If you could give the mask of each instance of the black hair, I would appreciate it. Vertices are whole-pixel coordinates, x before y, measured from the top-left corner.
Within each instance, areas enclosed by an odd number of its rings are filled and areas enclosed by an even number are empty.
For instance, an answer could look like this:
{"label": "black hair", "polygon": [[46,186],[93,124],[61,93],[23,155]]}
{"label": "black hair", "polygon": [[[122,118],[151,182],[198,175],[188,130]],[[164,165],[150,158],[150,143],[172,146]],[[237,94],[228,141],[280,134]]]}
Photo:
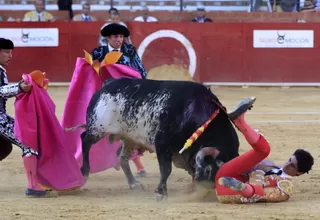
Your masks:
{"label": "black hair", "polygon": [[298,164],[298,168],[297,166],[298,172],[307,173],[310,171],[314,163],[314,159],[310,153],[302,149],[297,149],[294,153],[293,155],[296,157]]}
{"label": "black hair", "polygon": [[113,11],[114,11],[119,14],[119,12],[116,8],[112,7],[111,7],[108,12],[109,14]]}
{"label": "black hair", "polygon": [[3,38],[0,38],[0,49],[10,49],[10,50],[14,49],[14,44],[11,40]]}

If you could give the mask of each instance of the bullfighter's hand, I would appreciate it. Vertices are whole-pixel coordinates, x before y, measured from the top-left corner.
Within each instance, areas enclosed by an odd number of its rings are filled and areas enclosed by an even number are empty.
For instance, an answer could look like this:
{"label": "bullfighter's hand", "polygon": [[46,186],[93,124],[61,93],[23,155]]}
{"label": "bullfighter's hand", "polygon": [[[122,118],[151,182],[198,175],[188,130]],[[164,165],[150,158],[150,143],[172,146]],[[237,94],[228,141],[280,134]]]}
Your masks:
{"label": "bullfighter's hand", "polygon": [[24,81],[20,83],[20,87],[22,91],[26,93],[30,92],[30,91],[32,87],[32,85],[30,84],[26,84]]}

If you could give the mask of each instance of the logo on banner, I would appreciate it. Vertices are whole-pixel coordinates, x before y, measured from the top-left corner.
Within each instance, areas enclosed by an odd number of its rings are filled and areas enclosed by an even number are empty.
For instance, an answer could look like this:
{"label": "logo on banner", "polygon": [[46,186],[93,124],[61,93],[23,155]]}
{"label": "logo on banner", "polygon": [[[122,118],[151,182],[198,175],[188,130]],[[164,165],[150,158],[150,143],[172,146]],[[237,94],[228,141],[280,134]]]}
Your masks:
{"label": "logo on banner", "polygon": [[1,37],[3,37],[12,40],[16,48],[17,47],[55,47],[59,46],[59,32],[58,28],[0,28]]}
{"label": "logo on banner", "polygon": [[253,47],[256,48],[313,48],[314,46],[314,34],[313,30],[254,30],[253,33]]}

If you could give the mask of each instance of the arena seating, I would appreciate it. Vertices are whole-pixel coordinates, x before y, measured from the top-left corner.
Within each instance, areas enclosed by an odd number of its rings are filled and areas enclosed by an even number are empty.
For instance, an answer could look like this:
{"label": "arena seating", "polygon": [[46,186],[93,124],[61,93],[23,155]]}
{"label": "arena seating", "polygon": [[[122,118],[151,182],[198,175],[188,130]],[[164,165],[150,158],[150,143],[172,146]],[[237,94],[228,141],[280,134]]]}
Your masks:
{"label": "arena seating", "polygon": [[[195,11],[200,4],[205,7],[206,11],[248,11],[250,8],[250,0],[203,0],[199,1],[193,0],[183,0],[183,5],[182,7],[184,11]],[[114,0],[113,5],[119,10],[128,10],[132,11],[141,10],[143,6],[147,5],[150,11],[180,11],[181,7],[180,4],[180,0],[148,0],[144,1],[132,0]],[[0,10],[31,10],[33,7],[33,0],[0,0]],[[73,0],[73,10],[81,10],[81,5],[85,2],[89,2],[92,6],[91,5],[92,10],[107,10],[110,8],[111,2],[110,0]],[[46,0],[46,9],[50,11],[51,10],[57,10],[58,8],[55,0]],[[263,11],[270,11],[270,7],[267,7],[269,0],[263,0],[264,4]]]}
{"label": "arena seating", "polygon": [[[261,9],[264,13],[258,15],[254,13],[246,13],[251,11],[250,3],[253,4],[257,0],[183,0],[182,6],[180,5],[181,1],[179,0],[146,0],[142,1],[136,0],[73,0],[73,7],[74,14],[80,13],[80,11],[84,2],[89,2],[91,5],[92,14],[100,20],[104,21],[108,19],[108,15],[107,10],[109,10],[111,6],[115,7],[120,11],[122,21],[130,21],[135,17],[141,15],[141,11],[145,5],[147,5],[151,16],[157,17],[159,21],[168,21],[173,22],[186,21],[190,21],[195,17],[195,12],[200,5],[205,7],[207,17],[211,18],[216,22],[296,22],[299,20],[307,20],[310,22],[319,22],[320,20],[318,13],[309,13],[305,14],[295,13],[269,13],[271,10],[270,0],[263,0],[263,5]],[[34,10],[33,0],[0,0],[0,15],[4,21],[9,17],[14,18],[12,19],[22,18],[27,11]],[[55,16],[56,20],[69,20],[69,16],[67,11],[58,11],[57,0],[45,0],[46,4],[46,10],[50,11]],[[304,5],[304,0],[300,0],[300,6]],[[317,8],[320,6],[320,0],[318,0]]]}

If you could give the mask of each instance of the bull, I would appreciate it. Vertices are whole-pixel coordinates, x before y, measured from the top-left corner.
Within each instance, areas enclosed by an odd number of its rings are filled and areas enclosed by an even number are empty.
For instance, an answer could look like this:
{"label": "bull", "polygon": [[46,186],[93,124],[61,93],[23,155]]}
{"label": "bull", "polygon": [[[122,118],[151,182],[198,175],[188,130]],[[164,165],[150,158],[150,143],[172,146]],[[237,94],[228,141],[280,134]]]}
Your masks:
{"label": "bull", "polygon": [[[90,172],[89,153],[91,146],[108,135],[110,143],[121,140],[121,150],[118,155],[121,167],[131,188],[139,187],[143,189],[143,185],[133,177],[129,164],[129,159],[135,149],[148,150],[156,153],[160,171],[160,182],[155,190],[157,201],[167,198],[167,180],[172,170],[172,163],[178,168],[184,169],[199,183],[211,182],[214,187],[214,180],[220,163],[226,162],[238,156],[239,140],[236,131],[228,117],[226,110],[211,90],[198,83],[186,81],[170,81],[121,78],[106,81],[101,89],[93,95],[87,109],[86,124],[77,126],[86,129],[81,135],[82,144],[83,162],[81,169],[83,175],[87,178]],[[193,142],[191,147],[180,154],[179,152],[187,140],[193,135],[198,137]],[[195,135],[195,131],[205,123],[207,129],[202,129],[202,133]],[[216,159],[213,153],[217,148],[220,152]],[[210,123],[207,121],[211,117]]]}

